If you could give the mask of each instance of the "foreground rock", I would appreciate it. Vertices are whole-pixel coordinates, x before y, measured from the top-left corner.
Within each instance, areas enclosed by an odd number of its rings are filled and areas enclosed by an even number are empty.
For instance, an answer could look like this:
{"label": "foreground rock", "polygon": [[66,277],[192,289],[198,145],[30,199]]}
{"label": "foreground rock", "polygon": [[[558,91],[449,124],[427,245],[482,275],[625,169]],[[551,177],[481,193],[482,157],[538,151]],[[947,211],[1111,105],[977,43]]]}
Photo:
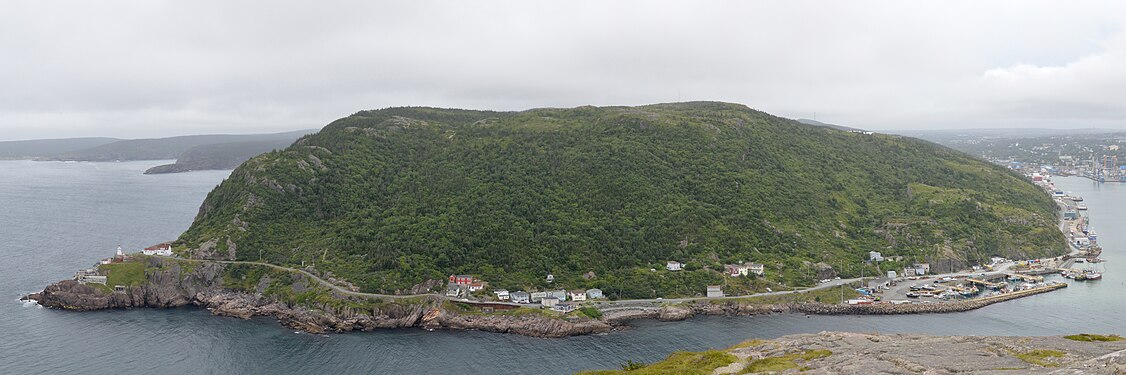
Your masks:
{"label": "foreground rock", "polygon": [[[699,353],[700,357],[710,358],[711,367],[704,369],[703,373],[728,374],[767,372],[784,373],[841,374],[1126,374],[1126,341],[1078,341],[1062,337],[1003,337],[967,336],[886,335],[832,332],[823,332],[818,334],[791,335],[772,340],[753,340],[722,351]],[[689,357],[673,355],[668,360],[648,366],[650,371],[659,372],[662,367],[670,368]],[[1114,336],[1106,339],[1120,340]]]}
{"label": "foreground rock", "polygon": [[[584,319],[563,319],[542,315],[493,315],[461,313],[445,309],[443,300],[436,296],[384,300],[346,295],[324,289],[322,298],[306,298],[317,302],[297,303],[284,297],[315,291],[321,285],[298,272],[284,273],[284,277],[264,277],[257,282],[257,288],[251,291],[225,284],[233,277],[229,264],[210,262],[193,262],[152,257],[146,257],[135,261],[145,262],[145,281],[139,285],[129,286],[118,292],[103,286],[82,284],[72,280],[65,280],[50,285],[41,292],[24,297],[49,308],[80,311],[137,308],[169,308],[193,305],[206,308],[216,315],[246,319],[256,316],[274,317],[286,327],[312,333],[366,331],[377,329],[418,327],[430,329],[458,329],[510,333],[540,337],[558,337],[589,334],[609,331],[612,327],[603,321]],[[281,281],[288,293],[275,293]]]}

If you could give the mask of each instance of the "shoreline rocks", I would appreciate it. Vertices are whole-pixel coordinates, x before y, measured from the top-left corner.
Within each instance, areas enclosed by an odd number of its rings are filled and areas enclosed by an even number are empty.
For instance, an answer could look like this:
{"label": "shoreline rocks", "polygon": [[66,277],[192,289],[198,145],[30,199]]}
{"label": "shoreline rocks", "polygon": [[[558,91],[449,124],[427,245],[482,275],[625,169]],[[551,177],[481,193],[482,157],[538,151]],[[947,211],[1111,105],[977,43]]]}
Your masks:
{"label": "shoreline rocks", "polygon": [[[64,280],[47,286],[42,292],[25,296],[23,300],[34,300],[44,307],[78,311],[138,308],[168,308],[195,306],[208,309],[214,315],[247,319],[257,316],[275,317],[282,326],[312,333],[370,331],[375,329],[406,328],[474,330],[552,338],[602,333],[618,329],[635,319],[655,319],[663,321],[682,321],[698,315],[747,316],[783,313],[797,313],[819,315],[879,315],[962,312],[1013,299],[1054,290],[1067,286],[1063,284],[989,297],[953,302],[897,304],[851,305],[832,305],[813,302],[786,304],[753,304],[735,300],[705,300],[683,305],[642,306],[605,312],[602,319],[555,317],[533,314],[492,314],[460,313],[443,308],[443,299],[437,296],[423,298],[407,303],[385,303],[369,309],[360,309],[335,305],[296,306],[262,295],[262,285],[256,293],[227,290],[222,287],[225,264],[203,263],[186,270],[176,261],[157,258],[147,258],[146,283],[116,292],[71,280]],[[294,288],[306,286],[303,280],[294,284]]]}

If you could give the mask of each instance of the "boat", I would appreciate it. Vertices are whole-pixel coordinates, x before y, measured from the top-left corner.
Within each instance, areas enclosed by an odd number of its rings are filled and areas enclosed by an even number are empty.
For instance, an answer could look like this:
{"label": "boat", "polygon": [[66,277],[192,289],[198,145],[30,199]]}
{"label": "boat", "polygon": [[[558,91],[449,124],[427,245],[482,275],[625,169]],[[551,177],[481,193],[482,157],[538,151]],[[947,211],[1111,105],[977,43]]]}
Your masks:
{"label": "boat", "polygon": [[1079,203],[1081,204],[1077,204],[1077,210],[1083,211],[1088,210],[1088,208],[1085,204]]}
{"label": "boat", "polygon": [[1074,280],[1079,281],[1084,281],[1088,280],[1088,277],[1086,273],[1079,273],[1075,275],[1074,276]]}
{"label": "boat", "polygon": [[1076,202],[1080,202],[1084,201],[1084,198],[1080,196],[1074,195],[1076,196],[1072,196],[1071,199]]}
{"label": "boat", "polygon": [[1085,274],[1086,280],[1099,280],[1102,278],[1102,274],[1097,272],[1091,272]]}

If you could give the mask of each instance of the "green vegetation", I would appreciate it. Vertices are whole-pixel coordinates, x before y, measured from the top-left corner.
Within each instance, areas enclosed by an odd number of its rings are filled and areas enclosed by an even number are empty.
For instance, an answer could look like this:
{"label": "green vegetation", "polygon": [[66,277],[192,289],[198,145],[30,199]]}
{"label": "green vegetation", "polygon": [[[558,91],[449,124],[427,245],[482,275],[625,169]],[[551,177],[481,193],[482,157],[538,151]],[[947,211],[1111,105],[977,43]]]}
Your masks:
{"label": "green vegetation", "polygon": [[[233,244],[234,258],[294,266],[310,265],[348,280],[365,291],[390,293],[453,274],[474,274],[499,289],[600,288],[611,298],[646,298],[703,295],[705,285],[722,284],[730,294],[802,286],[836,273],[844,277],[876,274],[876,266],[863,263],[869,250],[905,257],[904,262],[951,258],[975,263],[994,255],[1016,258],[1053,255],[1064,250],[1064,239],[1055,226],[1055,205],[1047,195],[1017,175],[958,152],[915,139],[878,134],[864,135],[802,124],[729,103],[682,103],[632,107],[541,109],[518,112],[494,112],[424,108],[395,108],[361,112],[336,121],[284,150],[267,153],[247,161],[209,195],[192,226],[175,244],[183,256],[227,258]],[[723,264],[745,261],[765,263],[765,278],[731,279],[721,275]],[[664,271],[667,259],[687,263],[683,272]],[[554,285],[543,281],[548,272],[556,276]],[[598,276],[589,280],[580,276],[591,270]],[[900,266],[894,262],[882,265],[885,270]]]}
{"label": "green vegetation", "polygon": [[1039,349],[1026,352],[1012,354],[1016,357],[1027,363],[1045,367],[1058,367],[1060,364],[1052,361],[1057,360],[1066,356],[1066,353],[1058,350]]}
{"label": "green vegetation", "polygon": [[594,307],[586,306],[587,307],[582,307],[578,309],[580,313],[592,319],[601,319],[603,316],[602,312],[598,309]]}
{"label": "green vegetation", "polygon": [[605,375],[624,374],[637,375],[660,374],[679,374],[690,375],[694,374],[709,375],[717,368],[729,365],[737,361],[737,357],[724,351],[711,350],[702,352],[674,352],[665,360],[649,365],[641,365],[631,361],[622,366],[623,370],[612,370],[581,372],[580,374],[597,375]]}
{"label": "green vegetation", "polygon": [[1124,339],[1117,335],[1110,335],[1088,334],[1078,334],[1076,335],[1072,335],[1064,336],[1064,338],[1076,341],[1093,342],[1105,342],[1120,341]]}
{"label": "green vegetation", "polygon": [[130,262],[116,263],[100,265],[98,267],[99,272],[107,277],[107,286],[111,288],[117,285],[130,286],[138,286],[144,284],[146,280],[146,268],[145,264],[141,262],[132,261]]}
{"label": "green vegetation", "polygon": [[803,352],[790,354],[777,357],[770,357],[753,360],[748,363],[741,373],[746,374],[768,372],[780,372],[799,368],[799,361],[808,361],[831,356],[832,352],[828,350],[808,350]]}

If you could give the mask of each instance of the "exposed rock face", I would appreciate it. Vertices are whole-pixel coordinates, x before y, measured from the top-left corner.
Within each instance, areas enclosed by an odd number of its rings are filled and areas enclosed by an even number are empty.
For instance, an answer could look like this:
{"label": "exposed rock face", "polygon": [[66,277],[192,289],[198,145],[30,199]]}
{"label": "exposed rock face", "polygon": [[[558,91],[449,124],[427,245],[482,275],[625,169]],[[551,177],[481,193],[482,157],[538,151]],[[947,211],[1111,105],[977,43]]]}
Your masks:
{"label": "exposed rock face", "polygon": [[596,320],[587,320],[574,322],[538,316],[506,316],[484,315],[458,315],[439,311],[428,318],[442,328],[476,330],[503,333],[512,333],[529,336],[540,337],[561,337],[592,334],[611,331],[612,327],[605,322]]}
{"label": "exposed rock face", "polygon": [[[826,350],[825,355],[809,360],[799,360],[790,372],[821,374],[904,374],[915,373],[938,374],[968,373],[977,374],[1009,373],[1032,374],[1126,374],[1126,341],[1102,342],[1086,342],[1069,340],[1062,337],[993,337],[971,336],[884,335],[832,332],[823,332],[818,334],[791,335],[772,340],[757,341],[743,347],[729,349],[740,361],[724,369],[723,373],[738,373],[753,360]],[[1025,356],[1035,352],[1051,354]]]}

